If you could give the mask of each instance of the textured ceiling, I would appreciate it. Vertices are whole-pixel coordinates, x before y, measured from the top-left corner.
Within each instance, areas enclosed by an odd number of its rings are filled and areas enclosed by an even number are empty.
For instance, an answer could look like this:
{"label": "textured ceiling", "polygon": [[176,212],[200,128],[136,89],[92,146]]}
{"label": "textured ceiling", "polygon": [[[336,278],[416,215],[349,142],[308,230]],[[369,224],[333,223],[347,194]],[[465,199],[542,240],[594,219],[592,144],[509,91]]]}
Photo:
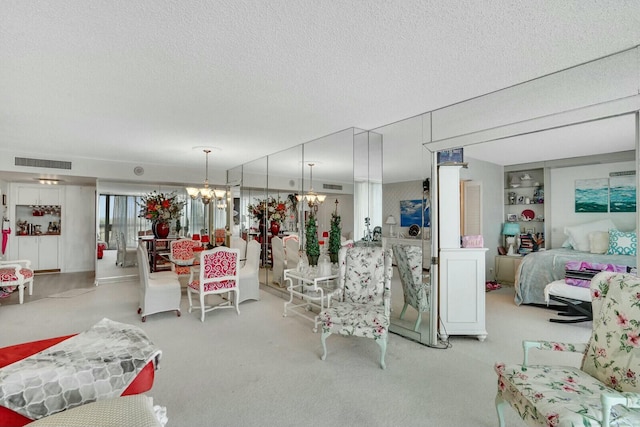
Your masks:
{"label": "textured ceiling", "polygon": [[226,169],[291,146],[353,126],[368,130],[640,44],[640,7],[637,1],[505,1],[455,1],[401,0],[378,1],[290,0],[58,0],[54,1],[2,0],[0,7],[0,149],[35,156],[68,154],[79,157],[187,165],[202,169],[202,151],[194,146],[215,146],[210,165]]}

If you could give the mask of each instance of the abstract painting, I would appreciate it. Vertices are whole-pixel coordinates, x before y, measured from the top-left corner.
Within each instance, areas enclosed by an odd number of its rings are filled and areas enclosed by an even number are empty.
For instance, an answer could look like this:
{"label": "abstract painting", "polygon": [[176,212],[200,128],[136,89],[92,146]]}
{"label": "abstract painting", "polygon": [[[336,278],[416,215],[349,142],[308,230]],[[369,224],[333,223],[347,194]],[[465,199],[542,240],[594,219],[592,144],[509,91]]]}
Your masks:
{"label": "abstract painting", "polygon": [[[423,227],[430,227],[430,221],[428,199],[426,201],[427,205],[423,208],[423,200],[404,200],[400,201],[400,227],[408,227],[414,224],[420,225],[421,223]],[[424,211],[424,217],[422,216]]]}
{"label": "abstract painting", "polygon": [[610,212],[636,212],[636,179],[635,175],[627,175],[625,176],[616,176],[609,178],[609,185],[610,189],[609,194],[609,208]]}
{"label": "abstract painting", "polygon": [[598,212],[608,212],[609,188],[609,178],[599,178],[597,179],[593,179],[575,180],[575,213]]}

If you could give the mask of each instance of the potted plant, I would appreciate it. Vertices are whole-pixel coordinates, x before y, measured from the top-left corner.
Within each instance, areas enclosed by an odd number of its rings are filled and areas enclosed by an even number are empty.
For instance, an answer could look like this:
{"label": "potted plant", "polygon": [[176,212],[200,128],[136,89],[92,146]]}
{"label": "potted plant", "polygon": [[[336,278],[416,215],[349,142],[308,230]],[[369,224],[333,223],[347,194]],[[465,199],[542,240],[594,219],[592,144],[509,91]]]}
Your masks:
{"label": "potted plant", "polygon": [[338,263],[338,253],[341,247],[341,217],[337,213],[337,208],[336,211],[332,213],[331,218],[330,226],[329,245],[329,253],[330,259],[332,263]]}
{"label": "potted plant", "polygon": [[306,240],[305,244],[305,248],[307,256],[309,261],[309,265],[313,266],[317,265],[319,254],[320,256],[320,251],[317,233],[317,225],[315,216],[311,215],[307,223],[305,231]]}

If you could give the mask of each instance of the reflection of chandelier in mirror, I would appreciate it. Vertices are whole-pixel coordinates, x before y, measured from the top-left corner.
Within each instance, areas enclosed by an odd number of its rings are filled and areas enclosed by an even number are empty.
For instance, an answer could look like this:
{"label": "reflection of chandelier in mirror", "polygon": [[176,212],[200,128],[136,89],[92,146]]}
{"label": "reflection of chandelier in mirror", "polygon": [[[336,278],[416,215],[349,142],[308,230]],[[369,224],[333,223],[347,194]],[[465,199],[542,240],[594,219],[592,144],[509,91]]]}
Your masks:
{"label": "reflection of chandelier in mirror", "polygon": [[215,196],[217,200],[216,205],[217,209],[223,210],[227,208],[227,203],[225,198],[226,194],[226,190],[214,189]]}
{"label": "reflection of chandelier in mirror", "polygon": [[313,170],[314,163],[309,163],[310,171],[310,186],[309,190],[306,194],[302,195],[296,195],[296,199],[300,202],[304,200],[306,201],[309,207],[317,210],[318,206],[324,202],[326,195],[318,194],[313,190],[312,170]]}
{"label": "reflection of chandelier in mirror", "polygon": [[208,175],[208,157],[211,150],[207,149],[203,149],[206,155],[206,160],[205,173],[206,175],[204,183],[204,187],[199,189],[192,187],[187,187],[186,190],[191,198],[195,200],[200,197],[205,205],[209,204],[210,201],[214,195],[214,190],[209,188]]}

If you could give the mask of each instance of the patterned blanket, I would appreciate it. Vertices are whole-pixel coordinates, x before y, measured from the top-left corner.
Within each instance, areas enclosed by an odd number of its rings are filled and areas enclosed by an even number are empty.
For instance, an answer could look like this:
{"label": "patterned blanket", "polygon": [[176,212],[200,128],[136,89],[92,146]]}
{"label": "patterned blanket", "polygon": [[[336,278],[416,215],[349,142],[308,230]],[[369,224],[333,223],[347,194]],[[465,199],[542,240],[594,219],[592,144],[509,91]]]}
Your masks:
{"label": "patterned blanket", "polygon": [[0,369],[0,404],[31,419],[37,419],[71,408],[95,401],[120,396],[149,361],[158,363],[162,353],[149,339],[141,329],[135,326],[116,322],[105,318],[86,331],[24,359]]}

